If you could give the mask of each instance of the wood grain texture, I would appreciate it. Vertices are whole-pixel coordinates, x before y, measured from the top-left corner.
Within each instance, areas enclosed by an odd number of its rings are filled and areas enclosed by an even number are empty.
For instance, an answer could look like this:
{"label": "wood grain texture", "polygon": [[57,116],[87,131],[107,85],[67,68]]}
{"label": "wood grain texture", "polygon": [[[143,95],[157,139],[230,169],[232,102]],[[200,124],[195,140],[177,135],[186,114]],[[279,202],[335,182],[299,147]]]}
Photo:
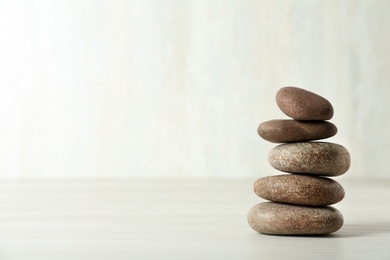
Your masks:
{"label": "wood grain texture", "polygon": [[246,218],[249,208],[261,201],[252,191],[253,180],[212,180],[190,179],[152,180],[110,180],[30,181],[4,181],[0,183],[0,255],[2,260],[89,259],[252,259],[386,259],[390,259],[390,211],[388,206],[390,202],[390,181],[363,181],[345,180],[341,182],[347,193],[346,199],[334,206],[344,215],[344,226],[333,235],[322,237],[304,237],[270,236],[258,234],[249,227]]}
{"label": "wood grain texture", "polygon": [[388,70],[390,66],[390,17],[388,13],[390,2],[385,0],[361,1],[350,0],[340,1],[303,0],[289,1],[244,0],[240,1],[73,1],[17,1],[6,0],[0,2],[0,34],[3,39],[0,43],[0,178],[184,177],[231,177],[266,176],[273,172],[265,158],[273,145],[260,140],[256,133],[256,128],[260,122],[285,117],[278,109],[274,99],[278,89],[287,85],[296,85],[324,96],[334,105],[335,115],[332,121],[340,130],[332,141],[341,143],[351,151],[352,167],[347,176],[389,178],[387,158],[390,153],[389,125],[390,77]]}

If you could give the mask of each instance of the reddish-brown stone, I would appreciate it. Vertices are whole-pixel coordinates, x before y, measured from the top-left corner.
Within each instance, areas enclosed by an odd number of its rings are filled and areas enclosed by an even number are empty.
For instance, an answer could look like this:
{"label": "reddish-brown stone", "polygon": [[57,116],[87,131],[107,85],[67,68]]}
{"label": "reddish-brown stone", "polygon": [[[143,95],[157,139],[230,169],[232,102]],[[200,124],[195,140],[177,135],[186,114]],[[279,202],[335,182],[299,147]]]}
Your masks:
{"label": "reddish-brown stone", "polygon": [[256,181],[254,185],[254,191],[261,198],[275,202],[312,206],[324,206],[334,204],[340,201],[344,198],[345,194],[343,187],[336,181],[328,178],[293,174],[283,174],[285,175],[270,176],[264,177]]}
{"label": "reddish-brown stone", "polygon": [[261,233],[275,235],[325,235],[339,230],[343,224],[343,216],[338,210],[330,206],[324,207],[315,207],[301,206],[269,202],[264,202],[256,205],[250,209],[247,217],[249,225],[256,231]]}
{"label": "reddish-brown stone", "polygon": [[337,127],[333,124],[329,122],[325,121],[308,121],[286,120],[281,119],[279,120],[272,120],[261,123],[258,127],[257,131],[260,136],[264,139],[271,142],[277,143],[298,142],[303,141],[316,140],[328,138],[334,136],[337,132]]}
{"label": "reddish-brown stone", "polygon": [[300,88],[294,87],[284,87],[279,90],[276,95],[276,102],[279,107],[283,113],[292,118],[298,120],[330,120],[333,116],[333,108],[330,102],[326,99],[316,94],[306,90]]}

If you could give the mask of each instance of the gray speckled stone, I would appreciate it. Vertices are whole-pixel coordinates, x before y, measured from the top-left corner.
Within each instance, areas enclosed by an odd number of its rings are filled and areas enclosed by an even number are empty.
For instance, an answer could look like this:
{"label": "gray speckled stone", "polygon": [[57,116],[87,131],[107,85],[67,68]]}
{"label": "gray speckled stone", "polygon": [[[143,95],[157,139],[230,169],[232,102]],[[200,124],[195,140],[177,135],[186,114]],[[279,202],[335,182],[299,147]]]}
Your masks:
{"label": "gray speckled stone", "polygon": [[348,150],[344,147],[338,144],[325,142],[300,142],[298,143],[291,143],[279,145],[273,148],[269,153],[268,160],[272,167],[283,172],[294,173],[328,176],[336,176],[344,174],[349,169],[350,163],[350,156]]}
{"label": "gray speckled stone", "polygon": [[330,120],[333,116],[333,108],[330,102],[326,99],[316,94],[306,90],[300,88],[294,87],[284,87],[279,90],[276,95],[276,102],[279,107],[283,113],[292,118],[298,120]]}
{"label": "gray speckled stone", "polygon": [[339,230],[343,224],[343,216],[338,210],[330,206],[326,207],[312,207],[291,205],[271,202],[264,202],[256,205],[250,209],[247,217],[249,225],[256,231],[264,234],[281,235],[325,235]]}
{"label": "gray speckled stone", "polygon": [[345,194],[343,187],[336,181],[328,178],[293,174],[283,174],[285,175],[270,176],[264,177],[256,181],[254,185],[254,191],[261,198],[275,202],[303,205],[316,206],[324,206],[334,204],[340,201],[344,198]]}
{"label": "gray speckled stone", "polygon": [[313,140],[323,139],[328,138],[334,136],[337,132],[337,127],[333,124],[329,122],[325,121],[307,121],[287,120],[272,120],[261,123],[258,127],[257,131],[260,136],[264,139],[271,142],[278,143],[295,142]]}

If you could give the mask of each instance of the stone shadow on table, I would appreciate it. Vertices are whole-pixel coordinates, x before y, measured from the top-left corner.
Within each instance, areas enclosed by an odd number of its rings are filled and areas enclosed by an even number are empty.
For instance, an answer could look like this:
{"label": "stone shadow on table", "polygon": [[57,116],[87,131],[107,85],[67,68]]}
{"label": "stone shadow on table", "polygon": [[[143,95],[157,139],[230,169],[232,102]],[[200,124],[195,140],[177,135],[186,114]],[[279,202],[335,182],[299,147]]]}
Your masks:
{"label": "stone shadow on table", "polygon": [[352,237],[365,236],[379,234],[386,234],[386,233],[390,234],[390,221],[388,222],[364,223],[360,224],[346,224],[338,231],[332,234],[323,237],[330,237],[334,238],[341,237],[339,238],[346,237]]}
{"label": "stone shadow on table", "polygon": [[263,236],[276,237],[298,237],[305,238],[309,237],[326,239],[327,238],[340,238],[357,237],[373,235],[378,234],[390,234],[390,221],[388,222],[365,223],[363,224],[344,224],[341,229],[333,233],[326,235],[280,235],[266,234],[262,234]]}

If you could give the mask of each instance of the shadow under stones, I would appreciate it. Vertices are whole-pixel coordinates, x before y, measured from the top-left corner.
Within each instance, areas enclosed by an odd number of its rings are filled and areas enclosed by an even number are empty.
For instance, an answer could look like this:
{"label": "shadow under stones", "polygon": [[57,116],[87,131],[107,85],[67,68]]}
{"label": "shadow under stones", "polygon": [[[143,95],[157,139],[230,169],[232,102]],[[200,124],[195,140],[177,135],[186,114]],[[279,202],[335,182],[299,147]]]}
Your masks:
{"label": "shadow under stones", "polygon": [[379,234],[386,234],[386,233],[390,234],[390,221],[388,222],[366,223],[360,225],[358,224],[349,224],[351,225],[346,224],[338,231],[332,234],[330,234],[323,237],[330,237],[334,238],[341,237],[352,237],[365,236]]}

